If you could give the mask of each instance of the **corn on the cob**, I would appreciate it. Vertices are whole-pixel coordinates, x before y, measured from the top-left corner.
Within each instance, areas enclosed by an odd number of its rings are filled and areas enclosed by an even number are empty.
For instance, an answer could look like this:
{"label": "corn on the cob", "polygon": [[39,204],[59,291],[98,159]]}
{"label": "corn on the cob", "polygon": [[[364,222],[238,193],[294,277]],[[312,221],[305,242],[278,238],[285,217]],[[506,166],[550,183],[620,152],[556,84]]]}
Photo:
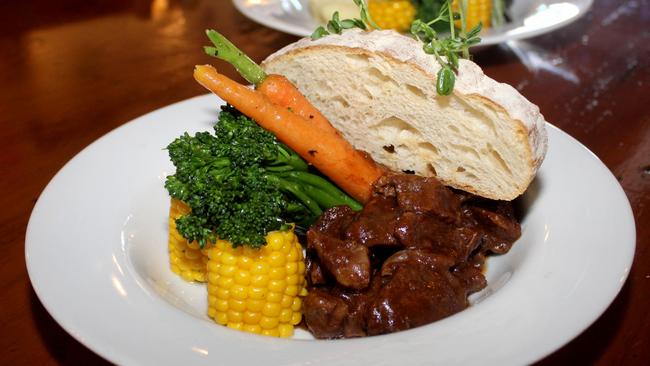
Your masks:
{"label": "corn on the cob", "polygon": [[270,336],[288,337],[292,335],[294,326],[301,321],[302,302],[300,296],[306,295],[304,272],[305,268],[302,249],[293,231],[276,231],[268,234],[266,238],[267,244],[258,250],[246,246],[234,248],[228,241],[220,240],[208,250],[208,315],[218,323],[234,329]]}
{"label": "corn on the cob", "polygon": [[190,207],[181,201],[175,199],[171,199],[169,215],[169,234],[168,245],[170,264],[171,270],[183,279],[187,281],[206,282],[207,250],[201,250],[197,242],[190,243],[177,232],[175,220],[179,217],[190,212]]}
{"label": "corn on the cob", "polygon": [[409,30],[416,13],[416,8],[411,0],[369,0],[368,5],[368,10],[372,18],[379,27],[383,29],[393,29],[402,32]]}
{"label": "corn on the cob", "polygon": [[[460,12],[460,2],[463,1],[465,8],[465,17],[466,29],[470,30],[480,22],[482,23],[482,28],[486,29],[490,27],[492,14],[493,0],[454,0],[452,3],[452,10],[455,12]],[[454,24],[459,28],[462,26],[459,20]]]}

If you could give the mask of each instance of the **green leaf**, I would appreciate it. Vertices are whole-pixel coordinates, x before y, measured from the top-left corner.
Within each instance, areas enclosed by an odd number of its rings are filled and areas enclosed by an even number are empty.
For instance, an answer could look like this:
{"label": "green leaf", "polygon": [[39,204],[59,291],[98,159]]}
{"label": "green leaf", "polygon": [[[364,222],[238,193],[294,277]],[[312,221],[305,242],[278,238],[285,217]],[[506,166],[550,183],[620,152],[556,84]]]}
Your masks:
{"label": "green leaf", "polygon": [[440,69],[437,75],[437,79],[436,88],[438,94],[446,96],[446,95],[450,95],[453,90],[455,82],[455,75],[453,71],[449,66],[445,66]]}
{"label": "green leaf", "polygon": [[453,68],[457,70],[459,67],[459,58],[457,53],[455,52],[448,52],[447,55],[448,60],[451,64],[453,67]]}
{"label": "green leaf", "polygon": [[327,30],[331,33],[337,34],[341,34],[342,30],[342,26],[341,26],[338,14],[338,11],[334,13],[333,17],[327,24]]}
{"label": "green leaf", "polygon": [[470,39],[471,38],[478,36],[478,35],[482,29],[482,22],[480,22],[467,33],[466,38]]}
{"label": "green leaf", "polygon": [[312,34],[311,37],[312,40],[316,40],[330,34],[323,26],[319,26]]}
{"label": "green leaf", "polygon": [[428,43],[435,39],[437,35],[434,29],[422,21],[417,19],[412,22],[410,32],[412,34],[418,39],[424,43]]}
{"label": "green leaf", "polygon": [[341,28],[345,29],[349,29],[357,27],[357,24],[351,19],[345,19],[341,21],[340,20],[340,24]]}
{"label": "green leaf", "polygon": [[355,18],[351,20],[355,23],[356,27],[361,28],[359,29],[367,30],[366,22],[365,24],[361,19]]}

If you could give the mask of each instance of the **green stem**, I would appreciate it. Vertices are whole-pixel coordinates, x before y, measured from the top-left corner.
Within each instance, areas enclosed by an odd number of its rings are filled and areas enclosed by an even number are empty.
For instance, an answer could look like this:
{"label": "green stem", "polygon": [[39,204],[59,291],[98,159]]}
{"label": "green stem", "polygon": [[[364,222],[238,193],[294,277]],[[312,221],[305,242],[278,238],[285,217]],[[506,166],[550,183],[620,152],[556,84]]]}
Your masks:
{"label": "green stem", "polygon": [[267,76],[263,69],[240,50],[225,37],[216,31],[214,30],[207,30],[206,33],[209,39],[211,40],[215,47],[204,46],[204,51],[209,55],[223,60],[232,64],[241,75],[243,77],[252,84],[257,85],[261,83]]}
{"label": "green stem", "polygon": [[333,207],[341,204],[341,202],[335,197],[331,195],[327,192],[323,190],[313,186],[309,185],[301,185],[302,188],[308,196],[315,200],[319,205],[320,207],[327,208]]}
{"label": "green stem", "polygon": [[[465,17],[467,6],[467,2],[464,0],[460,2],[460,7],[461,27],[461,31],[464,37],[467,33],[466,21]],[[463,46],[465,47],[462,47],[462,57],[466,59],[469,59],[469,49],[467,46]]]}
{"label": "green stem", "polygon": [[286,164],[290,166],[295,170],[300,171],[307,171],[308,167],[307,163],[295,152],[283,144],[278,144],[279,155],[283,158],[282,163]]}
{"label": "green stem", "polygon": [[282,176],[299,181],[305,185],[309,185],[315,187],[324,192],[334,199],[332,205],[323,206],[327,208],[337,205],[345,204],[356,211],[362,210],[363,206],[325,179],[319,176],[306,172],[293,171],[293,172],[282,173]]}
{"label": "green stem", "polygon": [[267,179],[271,182],[277,184],[280,189],[284,190],[292,194],[306,206],[310,212],[312,212],[315,216],[319,216],[323,213],[317,202],[304,193],[299,185],[295,183],[281,178],[275,175],[267,175]]}
{"label": "green stem", "polygon": [[289,165],[283,164],[284,165],[270,166],[265,167],[265,170],[276,173],[283,172],[287,172],[292,171],[295,169],[293,167]]}
{"label": "green stem", "polygon": [[451,5],[451,0],[447,0],[448,8],[448,13],[450,28],[450,37],[451,39],[455,38],[455,28],[454,24],[453,13]]}

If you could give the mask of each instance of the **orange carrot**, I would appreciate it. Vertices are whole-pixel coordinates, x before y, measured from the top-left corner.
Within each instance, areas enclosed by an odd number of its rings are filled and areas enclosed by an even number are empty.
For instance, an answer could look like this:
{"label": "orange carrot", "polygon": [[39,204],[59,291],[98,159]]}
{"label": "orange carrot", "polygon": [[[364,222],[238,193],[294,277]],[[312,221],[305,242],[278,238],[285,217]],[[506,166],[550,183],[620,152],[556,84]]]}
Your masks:
{"label": "orange carrot", "polygon": [[367,202],[370,196],[372,183],[385,173],[370,157],[355,149],[332,127],[330,131],[315,126],[306,119],[274,103],[261,93],[238,83],[221,74],[211,65],[195,66],[194,77],[199,83],[250,118],[257,122],[260,126],[273,133],[277,138],[295,151],[304,159],[328,177],[342,189],[361,202]]}
{"label": "orange carrot", "polygon": [[322,115],[320,111],[312,105],[310,101],[298,90],[296,86],[285,77],[281,75],[273,74],[269,74],[261,83],[256,86],[256,89],[269,98],[273,103],[285,108],[289,108],[296,114],[309,121],[316,126],[330,132],[335,130],[326,117]]}

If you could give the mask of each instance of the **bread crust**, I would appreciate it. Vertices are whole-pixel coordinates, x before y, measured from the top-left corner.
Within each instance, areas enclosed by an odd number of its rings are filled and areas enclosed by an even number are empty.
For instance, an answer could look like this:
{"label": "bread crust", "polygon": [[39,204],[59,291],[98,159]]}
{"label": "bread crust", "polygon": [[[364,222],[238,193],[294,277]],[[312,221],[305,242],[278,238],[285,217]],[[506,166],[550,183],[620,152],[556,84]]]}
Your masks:
{"label": "bread crust", "polygon": [[[459,186],[458,182],[448,182],[441,178],[445,184],[493,199],[513,199],[524,192],[534,177],[536,172],[542,163],[547,150],[547,133],[545,127],[546,123],[537,106],[531,103],[516,90],[509,85],[498,82],[486,76],[478,65],[468,60],[461,59],[458,75],[453,93],[459,98],[480,103],[494,110],[509,116],[515,125],[516,135],[522,145],[526,147],[526,156],[530,169],[527,179],[518,185],[518,193],[513,196],[504,197],[492,196],[483,192],[476,192],[473,187]],[[404,63],[424,74],[434,82],[441,65],[433,57],[423,52],[420,42],[393,31],[375,31],[349,30],[340,35],[330,35],[314,41],[308,38],[302,39],[279,50],[263,61],[262,66],[267,68],[284,56],[290,56],[305,52],[310,52],[320,49],[337,49],[344,48],[346,52],[362,54],[380,54],[387,60]]]}

